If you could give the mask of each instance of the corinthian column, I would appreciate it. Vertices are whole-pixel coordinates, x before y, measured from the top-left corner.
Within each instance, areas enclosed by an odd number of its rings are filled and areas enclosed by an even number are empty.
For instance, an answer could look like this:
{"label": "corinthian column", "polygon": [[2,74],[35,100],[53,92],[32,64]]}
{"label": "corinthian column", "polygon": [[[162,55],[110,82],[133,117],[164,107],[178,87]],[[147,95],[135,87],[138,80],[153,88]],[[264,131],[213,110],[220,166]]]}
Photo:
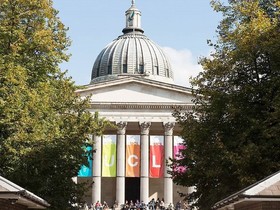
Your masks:
{"label": "corinthian column", "polygon": [[173,131],[175,124],[174,122],[168,122],[163,124],[165,132],[164,141],[165,141],[164,146],[165,144],[165,157],[166,163],[164,171],[164,195],[165,205],[167,206],[171,203],[173,203],[173,183],[172,178],[170,174],[168,174],[168,171],[173,170],[168,166],[171,162],[169,159],[169,158],[173,158],[173,140],[172,142]]}
{"label": "corinthian column", "polygon": [[141,134],[141,161],[140,188],[140,200],[147,204],[149,200],[149,131],[151,124],[151,122],[140,122]]}
{"label": "corinthian column", "polygon": [[101,201],[101,161],[101,137],[99,136],[94,136],[94,141],[93,150],[95,151],[93,154],[93,164],[92,162],[93,167],[92,176],[93,174],[92,195],[92,202],[95,203],[98,201]]}
{"label": "corinthian column", "polygon": [[116,188],[116,199],[120,205],[125,203],[125,134],[126,130],[127,122],[117,122],[117,129],[118,127],[117,134],[117,169]]}

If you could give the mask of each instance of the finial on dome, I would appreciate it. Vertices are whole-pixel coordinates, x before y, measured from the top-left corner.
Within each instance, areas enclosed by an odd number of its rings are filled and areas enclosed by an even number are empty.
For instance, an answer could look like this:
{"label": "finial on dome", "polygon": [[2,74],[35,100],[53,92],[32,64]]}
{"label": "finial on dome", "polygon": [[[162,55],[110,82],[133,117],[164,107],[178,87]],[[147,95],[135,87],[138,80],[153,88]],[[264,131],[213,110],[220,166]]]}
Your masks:
{"label": "finial on dome", "polygon": [[135,0],[132,0],[132,5],[136,4],[135,3]]}

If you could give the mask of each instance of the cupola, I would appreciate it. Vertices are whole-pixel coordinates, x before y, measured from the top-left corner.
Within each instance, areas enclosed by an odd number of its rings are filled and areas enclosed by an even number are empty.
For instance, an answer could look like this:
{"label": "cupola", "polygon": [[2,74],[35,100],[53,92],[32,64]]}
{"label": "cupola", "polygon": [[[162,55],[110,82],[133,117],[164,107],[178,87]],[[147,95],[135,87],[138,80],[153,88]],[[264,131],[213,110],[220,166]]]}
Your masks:
{"label": "cupola", "polygon": [[174,83],[172,69],[167,57],[161,48],[146,36],[144,35],[144,31],[141,26],[141,12],[136,8],[134,0],[132,0],[131,7],[125,12],[125,20],[126,26],[122,31],[124,35],[121,35],[106,46],[100,53],[94,63],[93,69],[92,70],[91,83],[98,81],[123,75],[132,75],[165,82]]}

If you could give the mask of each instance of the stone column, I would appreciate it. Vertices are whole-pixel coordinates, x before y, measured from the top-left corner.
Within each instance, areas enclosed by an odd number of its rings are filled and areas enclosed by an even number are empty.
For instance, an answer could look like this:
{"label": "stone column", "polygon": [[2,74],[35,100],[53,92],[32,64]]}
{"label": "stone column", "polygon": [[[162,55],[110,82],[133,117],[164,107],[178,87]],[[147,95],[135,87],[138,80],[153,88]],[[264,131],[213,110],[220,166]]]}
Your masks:
{"label": "stone column", "polygon": [[101,136],[94,136],[94,141],[93,150],[96,152],[93,152],[93,164],[92,162],[93,167],[92,176],[93,174],[92,195],[92,202],[94,203],[98,201],[101,201],[101,161],[101,149],[102,151],[101,144]]}
{"label": "stone column", "polygon": [[117,122],[117,129],[118,127],[117,134],[117,169],[116,188],[116,199],[119,204],[124,204],[125,202],[125,134],[126,130],[127,122]]}
{"label": "stone column", "polygon": [[168,171],[173,170],[167,165],[171,163],[172,162],[168,159],[171,158],[173,158],[173,140],[172,135],[173,137],[173,131],[175,124],[174,122],[166,122],[168,123],[163,123],[163,124],[165,131],[164,141],[165,153],[165,157],[166,163],[164,171],[164,194],[165,206],[167,206],[171,203],[173,203],[173,182],[172,177],[169,173],[168,175]]}
{"label": "stone column", "polygon": [[146,204],[148,203],[149,199],[149,131],[151,124],[151,122],[141,122],[139,123],[141,130],[141,163],[140,182],[140,201],[142,201]]}

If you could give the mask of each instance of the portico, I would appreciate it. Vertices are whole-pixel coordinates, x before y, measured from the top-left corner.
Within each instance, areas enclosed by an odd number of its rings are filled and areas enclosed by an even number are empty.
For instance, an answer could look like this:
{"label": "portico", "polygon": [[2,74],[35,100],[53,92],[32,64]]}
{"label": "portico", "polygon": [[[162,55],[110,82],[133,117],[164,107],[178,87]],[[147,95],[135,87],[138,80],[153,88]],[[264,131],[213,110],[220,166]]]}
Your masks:
{"label": "portico", "polygon": [[[92,94],[91,103],[92,112],[98,111],[101,118],[104,117],[116,125],[116,129],[107,130],[103,137],[98,136],[94,136],[94,150],[96,151],[93,155],[93,175],[92,179],[93,183],[90,201],[94,202],[105,200],[110,204],[116,200],[119,204],[123,204],[126,200],[137,199],[147,203],[153,198],[164,198],[166,205],[180,200],[177,191],[186,192],[189,190],[174,186],[171,175],[167,172],[171,169],[165,164],[170,158],[174,158],[174,136],[178,136],[181,128],[176,124],[172,113],[176,107],[189,110],[192,106],[190,89],[183,87],[160,82],[147,80],[143,78],[133,77],[127,76],[119,76],[117,79],[105,84],[101,82],[86,87],[78,92],[83,98]],[[105,161],[102,155],[104,143],[104,136],[115,138],[116,148],[116,175],[109,177],[102,175],[102,163]],[[158,162],[158,157],[152,156],[151,149],[153,139],[161,139],[155,144],[162,143],[163,147],[164,162]],[[127,158],[128,138],[135,138],[140,140],[132,143],[133,144],[139,143],[140,148],[140,152],[139,156],[133,155]],[[133,177],[127,176],[128,164],[133,165],[139,164],[139,176],[136,172]],[[153,167],[157,170],[163,170],[163,175],[156,178],[151,177],[150,173]],[[140,191],[134,195],[125,191],[132,188]],[[133,180],[133,186],[125,186],[132,183],[129,180]]]}
{"label": "portico", "polygon": [[106,201],[110,206],[116,201],[120,204],[124,204],[126,200],[135,202],[137,200],[142,201],[147,204],[152,198],[164,200],[166,206],[181,199],[178,192],[187,193],[188,189],[174,185],[171,175],[167,172],[173,170],[167,165],[182,148],[179,135],[180,131],[179,125],[175,123],[175,119],[172,115],[174,109],[191,110],[193,105],[191,89],[174,84],[172,68],[164,52],[159,46],[144,35],[144,31],[141,27],[141,12],[136,8],[134,0],[129,8],[125,13],[125,28],[122,30],[123,34],[105,47],[95,60],[92,71],[91,83],[76,92],[82,97],[90,97],[91,106],[89,110],[93,114],[97,111],[100,116],[115,124],[117,128],[108,128],[102,136],[93,136],[94,142],[93,149],[97,152],[93,153],[92,176],[78,178],[79,182],[88,181],[92,184],[86,198],[88,203],[94,203],[98,201]]}

